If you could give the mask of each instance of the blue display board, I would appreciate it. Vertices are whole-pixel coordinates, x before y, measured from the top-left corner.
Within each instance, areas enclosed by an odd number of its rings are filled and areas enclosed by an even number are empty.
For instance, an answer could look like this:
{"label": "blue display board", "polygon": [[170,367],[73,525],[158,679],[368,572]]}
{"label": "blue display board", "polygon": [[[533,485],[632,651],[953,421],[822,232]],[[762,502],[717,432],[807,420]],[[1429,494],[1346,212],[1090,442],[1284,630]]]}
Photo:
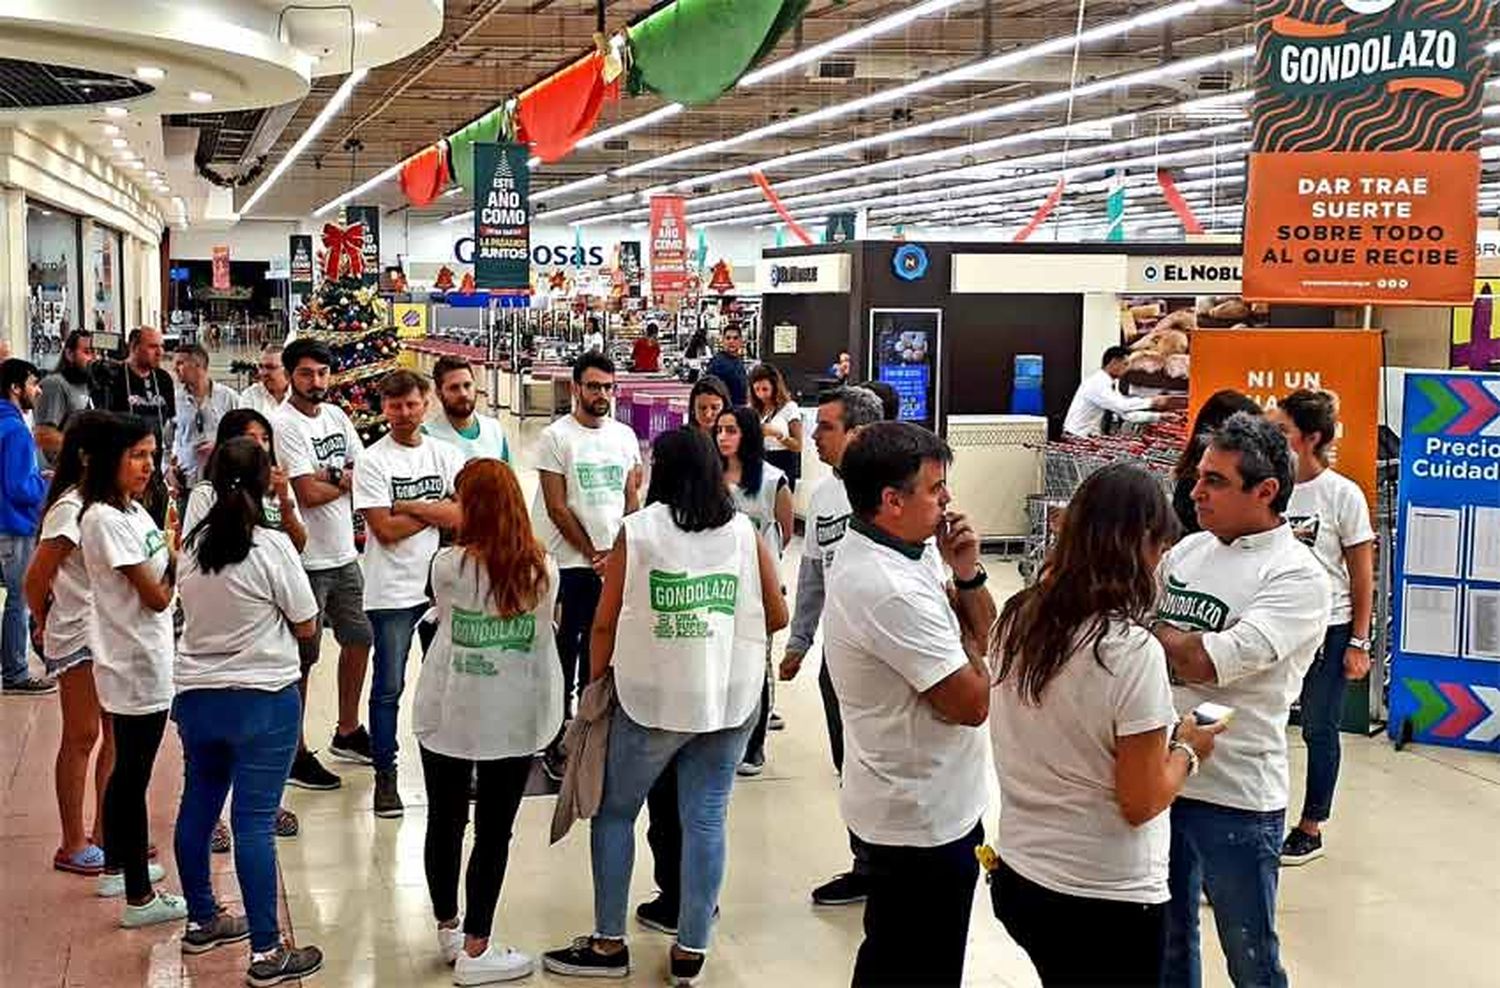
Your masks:
{"label": "blue display board", "polygon": [[1393,737],[1430,743],[1500,752],[1500,375],[1455,375],[1437,373],[1406,376],[1394,583],[1392,657],[1389,730]]}
{"label": "blue display board", "polygon": [[942,311],[937,309],[870,309],[870,366],[875,367],[875,377],[895,389],[900,399],[899,420],[912,422],[937,431]]}

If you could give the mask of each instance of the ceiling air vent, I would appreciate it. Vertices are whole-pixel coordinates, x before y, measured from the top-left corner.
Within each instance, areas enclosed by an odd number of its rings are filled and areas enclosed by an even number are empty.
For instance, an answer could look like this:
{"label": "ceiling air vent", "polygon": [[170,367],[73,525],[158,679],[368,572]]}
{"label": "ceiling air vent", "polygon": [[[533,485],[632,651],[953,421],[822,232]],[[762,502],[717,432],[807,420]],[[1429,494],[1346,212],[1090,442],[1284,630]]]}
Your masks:
{"label": "ceiling air vent", "polygon": [[1198,79],[1197,88],[1199,92],[1227,92],[1236,87],[1234,75],[1231,71],[1223,70],[1203,72]]}
{"label": "ceiling air vent", "polygon": [[0,110],[29,109],[51,107],[74,107],[136,99],[153,92],[153,87],[137,80],[89,69],[6,58],[0,58]]}
{"label": "ceiling air vent", "polygon": [[827,59],[818,63],[817,78],[827,80],[852,80],[856,73],[856,62],[852,59]]}
{"label": "ceiling air vent", "polygon": [[619,152],[628,151],[630,147],[628,139],[622,137],[609,139],[605,141],[602,146],[604,150]]}

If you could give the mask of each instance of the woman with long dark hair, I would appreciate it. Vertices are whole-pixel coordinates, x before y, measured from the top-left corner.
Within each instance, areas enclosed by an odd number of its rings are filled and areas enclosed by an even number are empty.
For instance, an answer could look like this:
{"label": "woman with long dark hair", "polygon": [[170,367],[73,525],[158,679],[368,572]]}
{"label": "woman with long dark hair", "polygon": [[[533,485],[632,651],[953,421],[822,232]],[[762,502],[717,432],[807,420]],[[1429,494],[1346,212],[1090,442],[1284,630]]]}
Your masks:
{"label": "woman with long dark hair", "polygon": [[[55,764],[55,784],[63,841],[54,856],[54,869],[95,877],[104,870],[103,831],[103,798],[114,759],[114,742],[108,719],[104,717],[94,679],[92,613],[94,604],[82,551],[79,518],[84,504],[79,489],[89,454],[109,432],[114,418],[107,413],[87,411],[73,415],[64,433],[45,507],[39,542],[27,572],[24,585],[29,608],[34,620],[33,640],[50,676],[58,682],[62,721],[61,736]],[[100,748],[94,767],[96,799],[92,836],[84,828],[84,805],[90,761],[97,744]]]}
{"label": "woman with long dark hair", "polygon": [[[322,954],[314,947],[294,948],[282,942],[277,915],[277,872],[274,830],[279,801],[296,751],[301,709],[298,639],[317,634],[317,603],[295,547],[286,535],[267,524],[264,504],[270,485],[270,455],[258,440],[239,436],[215,448],[209,472],[214,498],[204,517],[187,530],[180,592],[186,620],[177,655],[174,713],[185,756],[184,786],[174,835],[177,863],[187,899],[187,928],[182,939],[184,952],[199,953],[248,938],[252,943],[247,982],[259,987],[309,975],[321,968]],[[236,872],[246,911],[245,917],[229,916],[216,902],[210,876],[210,840],[231,785],[235,791],[230,820],[234,835]]]}
{"label": "woman with long dark hair", "polygon": [[1190,534],[1200,530],[1191,493],[1197,482],[1197,468],[1212,434],[1234,414],[1243,411],[1253,415],[1261,415],[1260,407],[1248,396],[1226,388],[1211,395],[1197,413],[1187,440],[1174,469],[1174,485],[1172,505],[1183,534]]}
{"label": "woman with long dark hair", "polygon": [[149,424],[136,416],[114,416],[88,457],[81,484],[80,543],[93,596],[96,634],[93,643],[95,683],[102,709],[110,716],[115,745],[115,761],[104,793],[106,870],[99,878],[98,895],[127,897],[120,925],[133,928],[186,918],[187,906],[181,897],[152,890],[163,871],[149,862],[147,791],[172,700],[174,643],[171,613],[176,562],[164,535],[142,503],[155,476],[156,440]]}
{"label": "woman with long dark hair", "polygon": [[784,377],[777,367],[768,363],[762,363],[749,370],[750,406],[756,413],[764,440],[766,461],[776,466],[786,475],[789,488],[794,491],[801,472],[801,455],[804,439],[800,408],[792,398]]}
{"label": "woman with long dark hair", "polygon": [[675,758],[683,839],[680,910],[670,964],[673,984],[691,984],[703,968],[714,909],[724,873],[726,809],[736,770],[754,722],[764,674],[764,640],[788,622],[774,558],[747,519],[734,510],[716,450],[705,437],[688,429],[664,433],[653,442],[653,464],[646,508],[627,517],[609,558],[589,649],[594,679],[612,668],[620,706],[612,714],[602,800],[592,824],[591,842],[595,893],[595,932],[544,956],[545,968],[557,974],[624,977],[630,968],[625,932],[636,820],[650,787]]}
{"label": "woman with long dark hair", "polygon": [[726,386],[722,380],[712,375],[705,375],[695,382],[689,393],[689,408],[687,426],[711,437],[720,413],[733,406]]}
{"label": "woman with long dark hair", "polygon": [[[1044,985],[1157,985],[1165,934],[1170,826],[1166,811],[1191,772],[1212,753],[1216,727],[1198,727],[1191,715],[1177,719],[1162,648],[1147,628],[1157,595],[1155,569],[1178,527],[1156,480],[1136,466],[1121,464],[1102,469],[1084,481],[1067,508],[1061,531],[1037,583],[1009,599],[998,620],[990,649],[997,672],[990,710],[990,726],[1003,807],[996,844],[1000,861],[991,884],[995,915],[1030,956]],[[1078,948],[1081,929],[1096,939],[1085,951]]]}
{"label": "woman with long dark hair", "polygon": [[1337,398],[1325,391],[1298,390],[1284,397],[1270,416],[1286,436],[1296,459],[1296,478],[1286,515],[1295,536],[1308,545],[1328,576],[1334,597],[1323,646],[1304,678],[1300,699],[1300,727],[1307,746],[1306,784],[1300,823],[1284,839],[1280,860],[1287,865],[1302,865],[1323,856],[1321,824],[1329,819],[1340,766],[1340,727],[1347,681],[1365,678],[1371,670],[1371,626],[1374,597],[1374,537],[1368,503],[1358,484],[1330,467],[1330,451],[1338,432]]}
{"label": "woman with long dark hair", "polygon": [[[413,728],[419,744],[428,799],[424,862],[441,954],[453,966],[456,985],[475,985],[526,977],[534,968],[532,957],[491,941],[493,921],[506,870],[512,830],[536,754],[546,748],[563,716],[564,683],[550,624],[558,587],[558,567],[534,536],[523,495],[511,468],[497,459],[475,459],[462,468],[454,484],[463,519],[453,546],[438,550],[431,563],[430,579],[439,628],[422,666],[413,712]],[[460,928],[458,888],[465,830],[469,819],[470,781],[477,775],[474,840],[466,875],[466,907]]]}

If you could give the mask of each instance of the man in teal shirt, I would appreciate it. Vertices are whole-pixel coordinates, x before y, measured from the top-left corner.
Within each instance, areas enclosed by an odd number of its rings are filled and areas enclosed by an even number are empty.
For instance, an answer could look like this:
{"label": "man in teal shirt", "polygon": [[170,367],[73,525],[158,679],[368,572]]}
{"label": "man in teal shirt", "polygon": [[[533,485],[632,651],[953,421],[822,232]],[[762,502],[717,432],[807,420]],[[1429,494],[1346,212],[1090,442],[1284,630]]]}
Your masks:
{"label": "man in teal shirt", "polygon": [[497,419],[476,412],[476,386],[473,368],[469,361],[459,357],[445,356],[438,360],[432,373],[435,387],[444,414],[423,424],[424,433],[459,448],[466,461],[481,458],[491,458],[510,463],[510,454],[506,437]]}

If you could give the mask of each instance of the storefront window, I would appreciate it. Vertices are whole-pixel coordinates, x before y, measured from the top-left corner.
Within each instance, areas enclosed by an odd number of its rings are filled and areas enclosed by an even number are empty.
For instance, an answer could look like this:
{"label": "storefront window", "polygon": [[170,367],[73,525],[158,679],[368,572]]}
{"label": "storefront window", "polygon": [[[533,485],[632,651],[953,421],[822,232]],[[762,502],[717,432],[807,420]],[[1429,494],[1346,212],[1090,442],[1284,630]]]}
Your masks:
{"label": "storefront window", "polygon": [[35,361],[60,351],[62,339],[80,322],[80,282],[78,218],[71,214],[33,203],[27,206],[28,297],[27,301],[28,345],[30,358]]}
{"label": "storefront window", "polygon": [[89,247],[92,269],[94,294],[91,317],[93,331],[97,334],[117,334],[122,321],[123,303],[120,280],[121,241],[119,232],[97,224],[92,227]]}

